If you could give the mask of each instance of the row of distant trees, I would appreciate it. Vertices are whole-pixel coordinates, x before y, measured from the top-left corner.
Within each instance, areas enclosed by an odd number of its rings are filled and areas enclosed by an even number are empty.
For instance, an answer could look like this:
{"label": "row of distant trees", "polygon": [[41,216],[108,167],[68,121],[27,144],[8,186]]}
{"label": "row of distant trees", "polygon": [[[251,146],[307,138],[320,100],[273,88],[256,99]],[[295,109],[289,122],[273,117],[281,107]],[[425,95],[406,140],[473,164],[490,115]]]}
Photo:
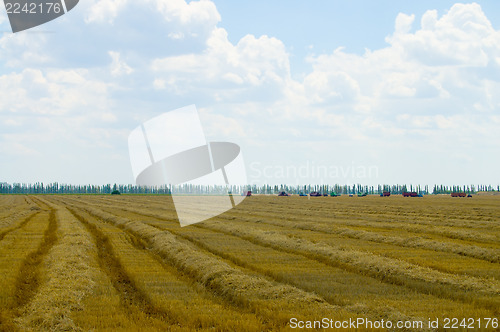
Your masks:
{"label": "row of distant trees", "polygon": [[12,184],[4,183],[0,183],[0,194],[111,194],[114,190],[124,194],[171,194],[172,192],[190,194],[225,194],[228,190],[235,194],[239,194],[249,190],[256,194],[276,194],[282,191],[294,194],[316,192],[326,193],[349,194],[367,193],[368,194],[380,194],[385,191],[391,192],[391,194],[401,194],[404,192],[413,191],[423,194],[448,194],[455,192],[475,193],[479,191],[500,191],[500,186],[494,187],[490,185],[469,185],[455,186],[435,185],[430,192],[429,186],[411,185],[386,185],[370,186],[358,184],[352,185],[300,185],[294,186],[284,185],[269,185],[231,186],[229,189],[224,186],[207,186],[186,184],[173,187],[168,185],[164,186],[152,187],[132,185],[131,184],[125,185],[110,184],[100,185],[76,185],[53,183],[46,184],[41,183],[16,183]]}

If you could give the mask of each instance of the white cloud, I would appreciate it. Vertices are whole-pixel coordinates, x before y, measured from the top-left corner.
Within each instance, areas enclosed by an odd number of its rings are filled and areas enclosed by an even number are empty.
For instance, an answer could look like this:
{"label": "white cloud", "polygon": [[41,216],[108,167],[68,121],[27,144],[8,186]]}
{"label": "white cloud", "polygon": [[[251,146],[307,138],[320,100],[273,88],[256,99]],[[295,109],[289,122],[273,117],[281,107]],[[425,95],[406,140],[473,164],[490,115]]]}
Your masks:
{"label": "white cloud", "polygon": [[[421,21],[422,28],[411,32],[414,16],[401,14],[396,18],[395,33],[386,40],[391,44],[383,49],[367,52],[362,56],[346,53],[340,48],[330,55],[321,55],[309,58],[314,70],[303,83],[308,85],[308,80],[313,77],[325,77],[326,73],[344,74],[353,80],[352,86],[359,86],[360,100],[368,98],[376,105],[374,98],[380,100],[403,97],[412,100],[429,100],[429,106],[435,111],[432,104],[439,100],[453,104],[459,103],[462,107],[453,111],[458,112],[468,107],[472,108],[477,99],[491,98],[491,86],[493,81],[498,81],[500,76],[483,74],[491,70],[477,71],[472,68],[488,68],[500,75],[500,68],[495,60],[500,51],[500,32],[494,30],[478,4],[467,5],[457,4],[439,19],[436,11],[429,11],[424,14]],[[323,89],[333,94],[337,87],[323,79]],[[384,109],[384,113],[392,111]],[[400,112],[396,109],[391,112]]]}
{"label": "white cloud", "polygon": [[214,27],[221,19],[220,15],[217,10],[215,5],[213,2],[204,0],[198,1],[192,1],[187,3],[183,0],[154,0],[158,9],[164,16],[166,20],[177,20],[180,24],[185,26],[202,25],[210,27]]}
{"label": "white cloud", "polygon": [[[495,30],[477,3],[471,4],[455,4],[448,13],[438,19],[436,11],[429,11],[424,14],[421,21],[422,29],[414,33],[409,33],[409,29],[396,30],[393,36],[388,39],[392,46],[402,48],[406,57],[426,65],[457,65],[483,67],[487,65],[500,50],[500,37],[499,32]],[[405,15],[400,14],[399,18]]]}
{"label": "white cloud", "polygon": [[305,92],[310,100],[311,104],[339,103],[346,102],[350,103],[355,102],[359,96],[359,85],[357,81],[350,77],[348,73],[342,72],[338,72],[314,71],[305,78],[304,81]]}
{"label": "white cloud", "polygon": [[42,154],[38,151],[18,142],[13,142],[13,139],[7,136],[4,136],[4,141],[0,142],[0,152],[5,155],[22,156],[33,157],[37,157]]}
{"label": "white cloud", "polygon": [[395,26],[395,30],[394,34],[397,35],[404,34],[402,35],[409,33],[412,27],[413,22],[415,18],[416,17],[412,14],[413,15],[407,15],[403,13],[399,13],[397,17],[396,16]]}
{"label": "white cloud", "polygon": [[0,76],[0,86],[5,88],[0,91],[0,113],[7,111],[14,112],[21,112],[27,114],[48,114],[55,115],[70,114],[76,110],[81,111],[87,107],[91,107],[96,110],[102,109],[103,105],[102,101],[106,94],[106,84],[88,78],[88,71],[84,69],[68,70],[55,70],[43,72],[41,70],[28,68],[19,73],[13,73]]}
{"label": "white cloud", "polygon": [[161,90],[166,88],[166,84],[165,80],[159,79],[155,79],[153,82],[153,87],[157,90]]}
{"label": "white cloud", "polygon": [[120,58],[120,53],[118,52],[109,51],[108,53],[112,60],[110,67],[111,74],[114,76],[119,76],[125,74],[127,75],[132,73],[134,71],[131,67],[127,65],[127,63]]}
{"label": "white cloud", "polygon": [[[43,71],[36,69],[26,69],[19,73],[13,73],[0,76],[0,119],[4,119],[0,124],[0,128],[3,128],[3,134],[0,140],[6,153],[19,149],[26,152],[33,151],[43,141],[48,148],[62,139],[67,142],[74,141],[76,133],[83,133],[98,123],[111,123],[116,121],[116,116],[106,109],[108,93],[106,85],[89,77],[88,71],[84,69]],[[13,127],[17,128],[14,133],[10,133]],[[92,140],[91,136],[86,138]]]}
{"label": "white cloud", "polygon": [[97,0],[90,8],[86,18],[86,23],[99,22],[103,22],[112,23],[118,14],[120,10],[124,8],[128,1],[129,0]]}
{"label": "white cloud", "polygon": [[[281,91],[284,87],[286,81],[290,79],[290,67],[287,53],[283,43],[275,38],[264,36],[257,38],[252,35],[244,36],[235,46],[227,40],[227,33],[222,27],[213,30],[207,41],[207,48],[200,54],[188,54],[154,59],[151,64],[151,69],[155,74],[156,87],[158,82],[168,82],[168,85],[161,84],[162,88],[167,88],[172,92],[181,94],[192,93],[211,94],[219,101],[229,98],[240,98],[241,102],[250,98],[259,99],[259,94],[254,92],[265,89],[269,91]],[[243,88],[255,91],[246,95],[242,95]]]}
{"label": "white cloud", "polygon": [[220,15],[217,10],[213,2],[205,0],[193,1],[187,2],[183,0],[145,0],[140,2],[136,2],[128,0],[99,0],[94,2],[87,8],[85,21],[88,23],[94,23],[114,24],[120,13],[130,10],[127,14],[132,15],[136,13],[147,11],[151,12],[155,11],[161,15],[165,21],[170,23],[170,28],[176,29],[167,34],[171,39],[182,40],[187,36],[192,37],[198,37],[211,31],[221,19]]}
{"label": "white cloud", "polygon": [[47,36],[43,34],[37,34],[23,33],[19,34],[5,33],[0,37],[0,61],[2,61],[6,67],[24,67],[38,65],[42,65],[50,62],[51,58],[45,50],[45,45],[47,38]]}

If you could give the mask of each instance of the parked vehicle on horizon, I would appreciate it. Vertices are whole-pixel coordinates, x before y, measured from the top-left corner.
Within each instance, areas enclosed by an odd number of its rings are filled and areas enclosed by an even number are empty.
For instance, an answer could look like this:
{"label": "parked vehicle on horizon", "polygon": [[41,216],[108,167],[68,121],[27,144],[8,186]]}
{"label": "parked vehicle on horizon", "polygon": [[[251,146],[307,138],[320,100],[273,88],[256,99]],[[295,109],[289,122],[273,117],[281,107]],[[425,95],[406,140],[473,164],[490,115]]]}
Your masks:
{"label": "parked vehicle on horizon", "polygon": [[403,197],[422,197],[424,196],[420,195],[416,192],[403,192]]}

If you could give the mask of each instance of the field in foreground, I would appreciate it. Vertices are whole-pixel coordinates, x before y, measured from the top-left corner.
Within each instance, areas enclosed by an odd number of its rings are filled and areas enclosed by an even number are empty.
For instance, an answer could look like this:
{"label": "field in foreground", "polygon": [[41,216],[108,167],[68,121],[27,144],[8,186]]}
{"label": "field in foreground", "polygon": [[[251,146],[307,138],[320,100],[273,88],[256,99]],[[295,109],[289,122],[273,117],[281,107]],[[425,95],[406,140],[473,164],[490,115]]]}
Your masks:
{"label": "field in foreground", "polygon": [[453,198],[446,196],[427,196],[423,198],[382,197],[283,197],[257,196],[249,197],[234,209],[202,223],[180,228],[170,196],[19,196],[0,196],[0,331],[59,330],[127,331],[202,330],[253,331],[290,329],[295,322],[328,319],[339,323],[360,318],[373,323],[390,321],[396,331],[396,322],[403,322],[409,330],[425,330],[430,320],[439,322],[438,330],[448,327],[472,327],[476,330],[492,330],[500,312],[500,196]]}

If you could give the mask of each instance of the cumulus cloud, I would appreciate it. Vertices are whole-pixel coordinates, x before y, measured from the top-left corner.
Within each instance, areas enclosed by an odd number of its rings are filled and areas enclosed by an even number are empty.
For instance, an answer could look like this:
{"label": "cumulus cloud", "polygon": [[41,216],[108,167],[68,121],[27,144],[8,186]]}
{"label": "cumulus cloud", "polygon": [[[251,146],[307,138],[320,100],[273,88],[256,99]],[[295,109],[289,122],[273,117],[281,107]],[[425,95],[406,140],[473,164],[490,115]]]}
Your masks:
{"label": "cumulus cloud", "polygon": [[355,103],[359,95],[359,85],[357,81],[350,77],[348,73],[342,72],[337,72],[315,71],[307,76],[304,81],[305,92],[310,100],[311,104],[342,103]]}
{"label": "cumulus cloud", "polygon": [[110,56],[112,60],[110,67],[111,74],[114,76],[118,76],[124,74],[128,75],[132,73],[133,69],[124,61],[120,59],[120,53],[118,52],[109,51],[108,53]]}
{"label": "cumulus cloud", "polygon": [[106,95],[106,84],[88,78],[88,71],[84,69],[76,70],[55,70],[45,73],[40,70],[28,68],[19,73],[12,73],[0,76],[0,113],[17,113],[38,115],[42,114],[47,115],[59,115],[79,113],[85,111],[89,108],[96,110],[103,109],[105,104],[103,101]]}
{"label": "cumulus cloud", "polygon": [[211,31],[221,19],[214,3],[206,0],[193,1],[187,2],[183,0],[145,0],[138,3],[130,0],[99,0],[90,5],[86,13],[85,21],[88,23],[99,23],[114,24],[117,17],[120,13],[131,9],[136,13],[147,11],[151,12],[155,11],[159,13],[165,21],[170,22],[170,27],[174,29],[168,33],[168,37],[179,40],[183,39],[187,36],[192,37],[197,37]]}
{"label": "cumulus cloud", "polygon": [[16,67],[37,66],[46,64],[51,60],[51,56],[47,54],[45,47],[46,45],[47,36],[42,34],[29,34],[25,33],[20,35],[5,33],[0,38],[0,60],[4,67],[14,68]]}
{"label": "cumulus cloud", "polygon": [[[192,1],[187,3],[183,0],[154,0],[158,9],[167,21],[176,21],[182,28],[190,27],[189,32],[191,34],[196,34],[196,29],[203,29],[203,28],[211,30],[221,19],[220,15],[217,10],[215,5],[213,2],[204,0],[198,1]],[[177,36],[178,39],[182,38],[183,34]]]}
{"label": "cumulus cloud", "polygon": [[410,33],[408,29],[400,32],[397,28],[395,34],[387,39],[394,47],[399,47],[404,50],[405,57],[423,64],[431,66],[455,65],[481,67],[487,66],[489,62],[494,61],[500,49],[500,40],[499,32],[494,30],[491,24],[477,3],[471,4],[455,4],[450,11],[438,19],[436,10],[426,11],[421,20],[421,29],[414,33]]}
{"label": "cumulus cloud", "polygon": [[[496,56],[500,53],[500,36],[499,31],[494,30],[478,4],[456,4],[448,12],[439,18],[435,10],[428,11],[422,17],[421,28],[411,33],[414,15],[399,14],[396,19],[394,33],[386,39],[390,46],[383,49],[367,52],[362,56],[344,53],[340,48],[330,55],[322,55],[308,59],[315,69],[308,77],[324,76],[326,72],[347,75],[359,86],[361,96],[376,98],[380,100],[388,98],[427,99],[435,98],[432,102],[439,100],[461,100],[465,103],[462,108],[476,102],[470,94],[483,93],[482,99],[487,96],[485,86],[499,80],[498,75],[485,77],[484,71],[474,69],[487,68],[500,74]],[[336,87],[330,84],[330,91],[335,91]]]}
{"label": "cumulus cloud", "polygon": [[120,10],[124,8],[127,3],[127,0],[99,0],[91,6],[88,13],[86,18],[86,22],[91,23],[96,21],[99,22],[103,22],[112,23],[118,14]]}
{"label": "cumulus cloud", "polygon": [[154,59],[151,63],[151,69],[155,74],[156,87],[160,81],[169,83],[159,85],[175,93],[210,93],[220,101],[238,98],[242,101],[248,100],[250,96],[254,100],[260,99],[257,91],[267,96],[264,90],[276,92],[275,98],[281,95],[280,91],[283,87],[286,81],[290,79],[290,66],[288,56],[283,43],[276,38],[264,36],[257,38],[252,35],[245,36],[235,45],[228,41],[226,29],[216,28],[208,39],[205,51],[199,54],[188,54]]}

